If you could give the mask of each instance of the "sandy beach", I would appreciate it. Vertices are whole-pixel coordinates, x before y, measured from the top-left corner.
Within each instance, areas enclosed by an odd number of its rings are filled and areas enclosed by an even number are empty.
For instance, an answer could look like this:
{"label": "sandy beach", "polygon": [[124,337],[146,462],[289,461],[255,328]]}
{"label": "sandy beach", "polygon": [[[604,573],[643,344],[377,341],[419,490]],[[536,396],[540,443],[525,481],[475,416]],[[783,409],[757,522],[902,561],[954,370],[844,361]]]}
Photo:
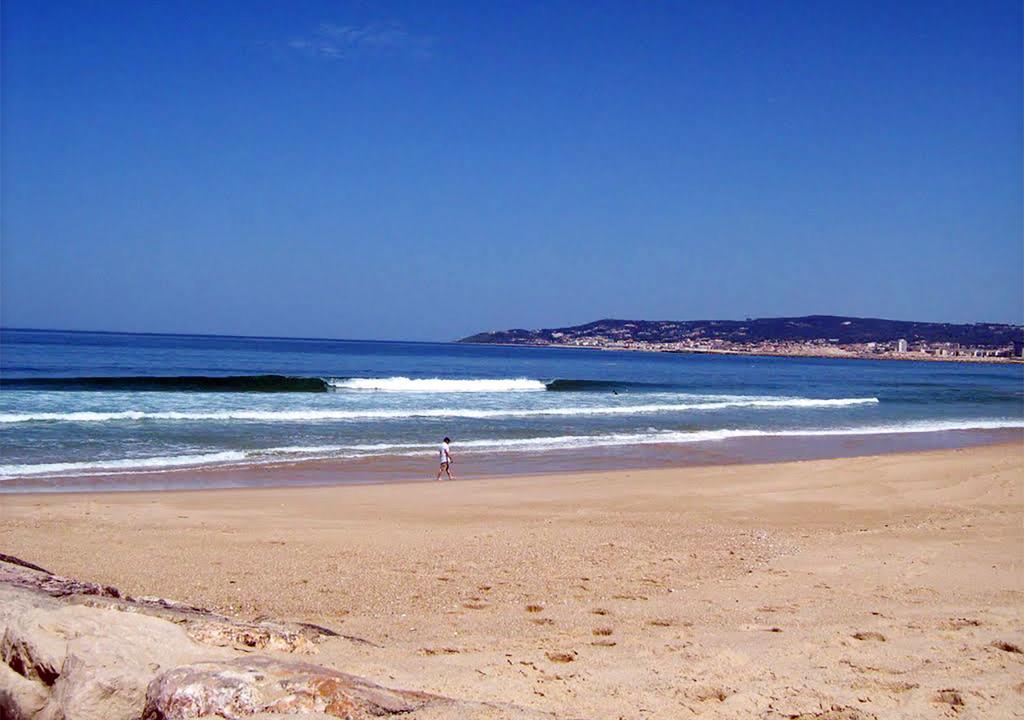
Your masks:
{"label": "sandy beach", "polygon": [[673,468],[379,485],[150,493],[7,495],[0,500],[1,550],[66,576],[118,586],[133,595],[158,595],[248,618],[263,616],[319,623],[346,635],[321,644],[315,661],[386,684],[474,700],[509,702],[567,718],[806,717],[837,718],[1024,717],[1024,494],[1024,445],[1013,443],[986,447],[761,465]]}

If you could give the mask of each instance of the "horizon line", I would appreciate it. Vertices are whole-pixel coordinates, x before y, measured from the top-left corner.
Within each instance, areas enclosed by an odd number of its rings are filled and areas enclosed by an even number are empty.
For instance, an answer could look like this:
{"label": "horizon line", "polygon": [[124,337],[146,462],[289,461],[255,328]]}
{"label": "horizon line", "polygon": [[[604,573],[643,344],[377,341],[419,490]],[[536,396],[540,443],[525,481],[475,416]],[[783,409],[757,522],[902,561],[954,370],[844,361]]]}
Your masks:
{"label": "horizon line", "polygon": [[448,344],[456,341],[432,340],[389,340],[350,338],[338,338],[303,336],[247,335],[216,333],[170,332],[112,330],[99,330],[56,328],[22,327],[4,326],[0,325],[0,331],[68,333],[85,334],[120,335],[134,335],[172,337],[211,337],[241,339],[280,340],[298,340],[340,342],[371,342],[421,344]]}
{"label": "horizon line", "polygon": [[[175,337],[215,337],[241,339],[276,340],[295,340],[341,342],[373,342],[419,344],[458,344],[463,338],[452,340],[413,340],[350,338],[305,336],[249,335],[227,333],[107,330],[30,327],[17,327],[0,325],[0,331],[44,332],[113,335],[133,335]],[[885,318],[846,315],[810,314],[805,315],[750,317],[740,320],[715,319],[693,320],[642,320],[607,317],[572,325],[536,329],[540,330],[578,327],[604,321],[627,322],[746,322],[761,320],[795,319],[817,317],[830,317],[846,319],[875,320],[891,322],[920,323],[950,325],[1001,325],[1024,329],[1024,323],[979,321],[969,322],[930,321],[924,320],[897,320]],[[509,328],[505,330],[486,330],[473,333],[467,337],[527,328]]]}

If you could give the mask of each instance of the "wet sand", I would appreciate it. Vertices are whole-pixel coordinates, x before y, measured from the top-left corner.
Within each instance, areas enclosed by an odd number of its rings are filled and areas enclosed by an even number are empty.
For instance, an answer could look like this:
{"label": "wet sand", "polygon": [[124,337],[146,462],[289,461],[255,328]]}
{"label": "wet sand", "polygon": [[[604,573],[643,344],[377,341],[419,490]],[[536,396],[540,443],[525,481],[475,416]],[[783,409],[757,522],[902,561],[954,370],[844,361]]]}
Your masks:
{"label": "wet sand", "polygon": [[7,495],[0,497],[0,549],[62,574],[115,585],[132,594],[159,595],[248,617],[264,615],[318,622],[370,643],[338,638],[321,645],[316,661],[386,683],[470,699],[512,702],[552,712],[558,717],[617,718],[755,717],[904,718],[1018,718],[1024,705],[1024,444],[1014,444],[802,462],[651,469],[494,478],[455,482],[149,493]]}
{"label": "wet sand", "polygon": [[[628,445],[526,452],[462,452],[457,442],[453,448],[457,461],[454,469],[459,477],[470,478],[559,474],[600,471],[611,468],[625,470],[765,463],[855,457],[888,453],[961,448],[1007,443],[1024,443],[1024,428],[1004,428],[871,434],[741,437],[689,443]],[[65,492],[179,490],[230,488],[259,488],[434,481],[437,468],[433,451],[414,455],[270,462],[263,464],[175,469],[147,472],[126,472],[65,477],[29,476],[4,480],[0,492]]]}

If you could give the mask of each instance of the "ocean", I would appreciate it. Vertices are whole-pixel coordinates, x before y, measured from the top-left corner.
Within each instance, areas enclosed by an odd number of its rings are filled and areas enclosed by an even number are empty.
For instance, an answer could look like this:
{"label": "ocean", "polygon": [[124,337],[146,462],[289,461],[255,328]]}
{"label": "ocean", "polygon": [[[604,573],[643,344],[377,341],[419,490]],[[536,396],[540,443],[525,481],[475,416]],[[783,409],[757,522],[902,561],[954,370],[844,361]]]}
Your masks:
{"label": "ocean", "polygon": [[26,491],[226,486],[300,481],[331,482],[434,475],[439,440],[450,435],[457,468],[539,471],[701,458],[727,461],[753,443],[789,439],[787,447],[818,448],[840,448],[859,438],[914,438],[895,447],[936,447],[1024,437],[1024,366],[678,354],[428,343],[70,332],[0,329],[0,491]]}

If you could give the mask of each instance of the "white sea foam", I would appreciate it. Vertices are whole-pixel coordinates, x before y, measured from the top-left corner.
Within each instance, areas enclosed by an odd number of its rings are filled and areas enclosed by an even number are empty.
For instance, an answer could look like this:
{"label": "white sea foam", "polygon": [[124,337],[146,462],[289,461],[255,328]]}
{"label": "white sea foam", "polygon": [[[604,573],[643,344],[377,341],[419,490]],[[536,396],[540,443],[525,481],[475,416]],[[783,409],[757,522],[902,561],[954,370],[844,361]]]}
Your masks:
{"label": "white sea foam", "polygon": [[735,408],[770,409],[791,408],[834,408],[878,404],[878,398],[847,398],[831,399],[752,397],[736,397],[735,399],[706,402],[660,403],[651,404],[491,409],[455,408],[421,408],[353,410],[330,409],[274,410],[160,411],[118,411],[108,412],[86,411],[62,413],[0,413],[0,423],[45,422],[95,422],[152,420],[159,421],[217,421],[230,420],[260,422],[308,422],[399,419],[408,418],[463,418],[480,419],[564,416],[632,415],[692,411],[705,411]]}
{"label": "white sea foam", "polygon": [[[1006,419],[925,421],[888,425],[780,430],[732,429],[727,428],[693,431],[650,430],[645,432],[590,435],[484,439],[457,441],[457,447],[460,452],[477,453],[481,452],[530,451],[628,445],[693,443],[748,437],[794,437],[870,435],[980,430],[1015,429],[1024,428],[1024,421]],[[340,452],[347,456],[405,455],[414,456],[434,451],[435,443],[377,443],[372,444],[306,446],[289,446],[258,451],[261,456],[300,454],[324,457]]]}
{"label": "white sea foam", "polygon": [[363,378],[331,379],[327,381],[330,386],[338,389],[393,392],[450,393],[484,392],[489,393],[545,391],[546,387],[545,383],[539,380],[524,378],[496,379],[471,379],[415,378],[398,376],[385,378]]}
{"label": "white sea foam", "polygon": [[927,420],[923,421],[912,421],[902,424],[895,424],[859,427],[846,427],[806,430],[788,430],[771,432],[772,435],[785,436],[869,435],[880,434],[919,433],[970,430],[988,430],[1024,428],[1024,420],[1004,418],[998,419]]}
{"label": "white sea foam", "polygon": [[[753,428],[725,428],[694,431],[657,431],[592,435],[467,440],[456,442],[457,451],[469,454],[516,452],[530,453],[603,447],[713,442],[737,438],[778,437],[848,436],[1024,428],[1024,421],[1012,419],[965,420],[922,421],[900,424],[810,429],[764,430]],[[85,462],[9,465],[0,465],[0,479],[36,476],[69,477],[99,474],[118,475],[146,472],[165,472],[190,467],[208,467],[276,464],[303,461],[382,456],[399,456],[416,457],[432,454],[434,443],[375,443],[347,445],[287,446],[251,450]]]}
{"label": "white sea foam", "polygon": [[[953,431],[1011,429],[1024,428],[1024,421],[1006,419],[966,420],[926,421],[875,426],[785,430],[735,429],[726,428],[694,431],[653,430],[637,433],[613,433],[594,435],[469,440],[457,442],[457,449],[461,452],[533,451],[631,445],[696,443],[748,437],[795,437],[872,435]],[[434,444],[421,444],[398,443],[394,444],[359,445],[345,446],[346,451],[363,451],[369,454],[394,455],[419,455],[409,450],[432,451]],[[325,448],[310,448],[311,451],[321,451]]]}
{"label": "white sea foam", "polygon": [[123,471],[127,470],[139,472],[147,469],[178,468],[193,466],[208,466],[247,461],[247,454],[242,451],[225,451],[223,452],[171,456],[78,462],[8,465],[0,465],[0,477],[8,477],[38,475],[79,475],[112,471]]}

